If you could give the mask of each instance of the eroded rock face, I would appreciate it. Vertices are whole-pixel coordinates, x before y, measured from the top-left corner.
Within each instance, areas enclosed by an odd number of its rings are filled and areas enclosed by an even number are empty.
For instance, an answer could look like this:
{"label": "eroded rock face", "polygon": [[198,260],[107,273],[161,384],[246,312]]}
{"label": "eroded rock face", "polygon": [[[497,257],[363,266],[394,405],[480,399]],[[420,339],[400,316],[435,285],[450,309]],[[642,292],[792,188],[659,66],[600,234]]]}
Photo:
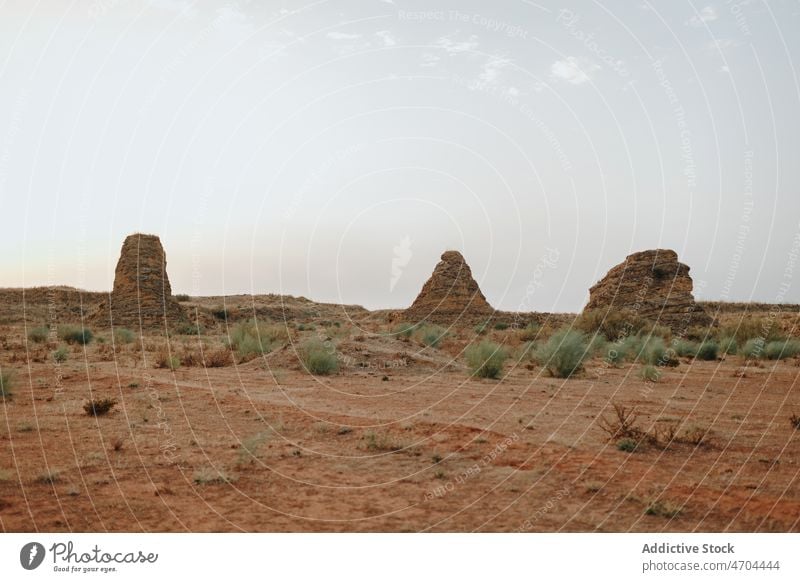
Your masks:
{"label": "eroded rock face", "polygon": [[470,269],[460,252],[454,251],[446,251],[411,307],[404,311],[402,319],[415,323],[425,321],[445,325],[464,324],[487,320],[494,313],[494,309],[490,306],[473,277]]}
{"label": "eroded rock face", "polygon": [[590,299],[584,310],[627,311],[670,328],[674,333],[681,333],[694,326],[711,324],[711,319],[695,301],[692,293],[693,285],[688,266],[679,262],[676,251],[665,249],[658,249],[639,252],[629,255],[624,262],[612,268],[605,277],[590,289]]}
{"label": "eroded rock face", "polygon": [[114,287],[109,299],[100,306],[97,316],[98,323],[105,325],[136,327],[162,327],[184,318],[183,310],[173,297],[166,269],[166,256],[159,238],[155,235],[133,234],[125,239],[115,271]]}

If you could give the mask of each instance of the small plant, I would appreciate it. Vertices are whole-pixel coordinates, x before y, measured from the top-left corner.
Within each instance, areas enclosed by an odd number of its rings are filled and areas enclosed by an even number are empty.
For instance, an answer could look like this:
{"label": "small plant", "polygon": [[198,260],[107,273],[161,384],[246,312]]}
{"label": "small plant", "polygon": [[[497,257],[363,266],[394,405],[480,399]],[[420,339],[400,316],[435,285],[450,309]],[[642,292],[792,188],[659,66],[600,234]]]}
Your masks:
{"label": "small plant", "polygon": [[635,451],[638,447],[639,443],[635,440],[630,438],[623,438],[618,440],[616,444],[616,448],[621,451],[631,453]]}
{"label": "small plant", "polygon": [[54,362],[59,363],[63,363],[67,361],[69,353],[67,348],[65,346],[61,346],[55,350],[52,355]]}
{"label": "small plant", "polygon": [[509,328],[509,324],[505,322],[498,322],[494,325],[494,329],[499,331],[503,331],[508,329]]}
{"label": "small plant", "polygon": [[729,355],[734,355],[737,353],[739,348],[738,343],[735,337],[730,336],[726,336],[721,339],[719,343],[719,349],[722,354]]}
{"label": "small plant", "polygon": [[252,463],[257,457],[258,449],[265,443],[269,436],[268,433],[262,432],[251,436],[241,442],[238,455],[237,464],[242,465],[246,463]]}
{"label": "small plant", "polygon": [[693,426],[686,429],[679,440],[682,442],[697,446],[707,443],[707,439],[709,435],[709,430],[699,427]]}
{"label": "small plant", "polygon": [[568,378],[582,369],[584,361],[589,357],[589,346],[585,335],[581,333],[565,328],[553,334],[548,341],[537,349],[535,357],[547,370],[553,377]]}
{"label": "small plant", "polygon": [[502,372],[505,361],[508,356],[506,350],[497,344],[487,340],[484,340],[479,343],[469,346],[466,351],[466,360],[472,375],[479,377],[497,379]]}
{"label": "small plant", "polygon": [[191,299],[190,298],[188,294],[176,294],[178,295],[174,295],[175,300],[179,302],[187,302]]}
{"label": "small plant", "polygon": [[615,367],[620,365],[627,357],[628,345],[623,341],[617,341],[617,342],[606,344],[604,358],[607,363]]}
{"label": "small plant", "polygon": [[673,342],[673,347],[678,356],[683,357],[695,357],[699,348],[699,344],[696,342],[685,340],[679,340]]}
{"label": "small plant", "polygon": [[204,365],[209,368],[225,367],[231,363],[231,352],[227,349],[221,348],[204,352],[203,356],[204,360]]}
{"label": "small plant", "polygon": [[92,400],[84,404],[83,408],[86,414],[90,416],[103,416],[109,413],[114,408],[117,403],[115,399],[107,399]]}
{"label": "small plant", "polygon": [[114,331],[114,338],[116,343],[123,344],[128,344],[133,342],[136,337],[133,331],[129,329],[125,328],[116,328]]}
{"label": "small plant", "polygon": [[314,338],[301,345],[299,352],[300,358],[306,370],[315,375],[327,375],[338,371],[338,361],[336,355],[336,349],[332,342],[323,342],[317,338]]}
{"label": "small plant", "polygon": [[754,338],[746,341],[741,351],[741,355],[748,359],[761,359],[764,355],[765,341],[761,338]]}
{"label": "small plant", "polygon": [[122,437],[116,437],[111,443],[113,451],[118,452],[122,451],[124,447],[125,439]]}
{"label": "small plant", "polygon": [[432,457],[432,461],[434,464],[438,464],[439,463],[443,460],[442,456],[438,454],[434,454]]}
{"label": "small plant", "polygon": [[800,430],[800,417],[796,414],[792,414],[789,418],[790,423],[792,427],[796,430]]}
{"label": "small plant", "polygon": [[437,470],[434,474],[434,478],[439,479],[444,479],[446,476],[445,472],[442,470]]}
{"label": "small plant", "polygon": [[228,474],[223,471],[209,468],[204,468],[194,472],[193,479],[194,483],[198,485],[214,485],[227,484],[233,482],[233,480]]}
{"label": "small plant", "polygon": [[14,378],[13,372],[0,370],[0,401],[10,400],[13,396]]}
{"label": "small plant", "polygon": [[36,478],[36,482],[40,484],[53,485],[59,482],[61,478],[59,472],[54,470],[50,470],[41,474]]}
{"label": "small plant", "polygon": [[575,325],[578,330],[588,334],[600,333],[611,341],[617,341],[623,338],[634,335],[646,328],[648,323],[633,312],[624,310],[612,311],[598,309],[585,311],[576,319]]}
{"label": "small plant", "polygon": [[58,333],[59,337],[64,341],[71,344],[88,345],[94,337],[92,331],[88,328],[76,326],[63,326],[59,328]]}
{"label": "small plant", "polygon": [[484,322],[479,324],[474,327],[474,331],[477,335],[481,335],[485,334],[488,330],[489,326],[489,322]]}
{"label": "small plant", "polygon": [[523,342],[531,342],[536,340],[540,334],[541,328],[540,326],[534,323],[530,323],[524,328],[520,329],[517,333],[519,339]]}
{"label": "small plant", "polygon": [[663,501],[657,500],[650,503],[645,510],[645,515],[669,518],[674,518],[680,515],[681,509],[673,504]]}
{"label": "small plant", "polygon": [[284,345],[288,340],[288,332],[284,326],[259,324],[255,319],[247,322],[239,323],[230,332],[230,344],[242,361],[247,361],[256,357],[272,351],[278,347]]}
{"label": "small plant", "polygon": [[719,352],[719,344],[712,340],[708,340],[701,343],[697,351],[696,359],[706,361],[716,360]]}
{"label": "small plant", "polygon": [[631,439],[637,442],[641,441],[645,434],[641,429],[636,426],[637,416],[634,409],[629,409],[620,404],[613,403],[612,408],[615,416],[610,419],[602,418],[598,420],[599,427],[609,435],[610,440],[616,440],[626,438]]}
{"label": "small plant", "polygon": [[394,327],[392,333],[398,337],[403,338],[410,338],[416,329],[415,325],[408,323],[402,323]]}
{"label": "small plant", "polygon": [[49,336],[49,328],[45,326],[41,326],[31,329],[27,336],[29,340],[35,343],[41,343],[46,342]]}
{"label": "small plant", "polygon": [[765,357],[770,360],[780,360],[796,356],[800,351],[800,341],[796,340],[786,340],[784,341],[772,341],[766,344],[764,351]]}
{"label": "small plant", "polygon": [[172,355],[166,346],[162,346],[155,355],[155,364],[156,368],[164,369],[168,369],[173,371],[178,369],[181,364],[181,360],[176,355]]}
{"label": "small plant", "polygon": [[433,325],[431,326],[424,326],[419,330],[418,335],[419,339],[423,345],[437,349],[448,332],[444,328]]}
{"label": "small plant", "polygon": [[661,376],[661,372],[654,366],[649,364],[642,367],[640,373],[641,378],[646,381],[655,383],[659,382]]}
{"label": "small plant", "polygon": [[402,449],[402,446],[392,441],[388,435],[377,435],[373,432],[369,432],[364,435],[365,448],[370,451],[395,452]]}
{"label": "small plant", "polygon": [[193,335],[195,336],[204,334],[204,329],[199,323],[187,321],[179,324],[174,328],[174,332],[179,335]]}

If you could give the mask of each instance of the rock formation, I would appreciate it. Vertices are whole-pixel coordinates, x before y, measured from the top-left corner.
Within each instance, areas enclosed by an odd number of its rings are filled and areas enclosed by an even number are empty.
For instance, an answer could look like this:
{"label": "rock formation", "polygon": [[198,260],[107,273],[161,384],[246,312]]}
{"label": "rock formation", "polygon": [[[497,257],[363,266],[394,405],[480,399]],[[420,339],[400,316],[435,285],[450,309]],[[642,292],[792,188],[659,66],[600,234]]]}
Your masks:
{"label": "rock formation", "polygon": [[487,302],[462,255],[456,251],[446,251],[411,307],[403,312],[402,319],[415,323],[423,321],[447,325],[485,321],[493,315],[494,310]]}
{"label": "rock formation", "polygon": [[159,238],[155,235],[133,234],[125,239],[116,268],[113,290],[108,298],[98,309],[96,320],[101,325],[111,324],[115,326],[140,327],[159,327],[184,319],[183,309],[172,296],[171,288],[166,270],[166,257]]}
{"label": "rock formation", "polygon": [[685,332],[689,327],[710,324],[712,320],[695,301],[692,293],[693,285],[688,266],[679,262],[676,251],[664,249],[640,251],[629,255],[624,262],[612,268],[605,277],[590,289],[590,299],[584,310],[626,311],[670,328],[676,333]]}

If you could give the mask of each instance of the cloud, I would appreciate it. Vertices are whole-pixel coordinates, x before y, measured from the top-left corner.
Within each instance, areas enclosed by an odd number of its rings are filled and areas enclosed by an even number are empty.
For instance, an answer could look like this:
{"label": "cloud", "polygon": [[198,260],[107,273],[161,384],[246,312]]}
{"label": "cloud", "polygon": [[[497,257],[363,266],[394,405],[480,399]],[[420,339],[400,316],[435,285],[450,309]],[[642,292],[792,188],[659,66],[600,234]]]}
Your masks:
{"label": "cloud", "polygon": [[579,85],[590,80],[592,73],[601,67],[587,60],[570,56],[565,59],[557,61],[551,66],[551,77],[556,80],[568,82],[575,85]]}
{"label": "cloud", "polygon": [[385,47],[389,47],[397,45],[396,41],[389,31],[383,30],[385,31],[380,31],[376,32],[376,36],[377,36],[382,40]]}
{"label": "cloud", "polygon": [[448,36],[439,38],[433,45],[442,49],[450,55],[454,55],[475,50],[478,46],[477,37],[473,35],[466,41],[455,41]]}
{"label": "cloud", "polygon": [[479,78],[482,82],[490,84],[495,84],[498,82],[501,71],[511,65],[512,61],[504,57],[492,56],[482,67],[482,71],[479,76]]}
{"label": "cloud", "polygon": [[430,53],[425,53],[422,58],[421,67],[433,67],[437,65],[440,60],[440,56]]}
{"label": "cloud", "polygon": [[360,34],[347,33],[337,32],[328,32],[326,36],[331,39],[336,40],[356,40],[362,37]]}
{"label": "cloud", "polygon": [[691,26],[698,27],[703,26],[705,23],[713,21],[718,19],[718,15],[715,9],[711,6],[706,6],[703,8],[688,21]]}

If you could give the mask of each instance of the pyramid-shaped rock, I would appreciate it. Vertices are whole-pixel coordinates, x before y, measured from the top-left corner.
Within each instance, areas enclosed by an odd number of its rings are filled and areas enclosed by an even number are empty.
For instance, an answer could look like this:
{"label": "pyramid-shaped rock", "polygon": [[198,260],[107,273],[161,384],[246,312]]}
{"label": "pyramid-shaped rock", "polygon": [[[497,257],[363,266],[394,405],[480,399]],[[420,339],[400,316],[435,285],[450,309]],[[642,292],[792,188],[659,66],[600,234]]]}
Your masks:
{"label": "pyramid-shaped rock", "polygon": [[166,269],[166,257],[159,236],[136,233],[129,236],[125,239],[116,268],[113,290],[108,299],[100,307],[96,316],[97,322],[102,325],[111,324],[115,326],[142,327],[158,327],[173,323],[184,318],[183,309],[173,297]]}
{"label": "pyramid-shaped rock", "polygon": [[490,306],[472,275],[471,270],[460,253],[456,251],[446,251],[411,307],[403,312],[403,320],[417,322],[424,321],[446,325],[484,321],[494,313],[494,309]]}
{"label": "pyramid-shaped rock", "polygon": [[712,320],[695,301],[692,293],[693,285],[688,266],[679,262],[676,251],[665,249],[657,249],[638,252],[628,256],[624,262],[612,268],[605,277],[590,289],[590,299],[584,310],[626,311],[668,327],[678,333],[685,332],[689,327],[710,324]]}

